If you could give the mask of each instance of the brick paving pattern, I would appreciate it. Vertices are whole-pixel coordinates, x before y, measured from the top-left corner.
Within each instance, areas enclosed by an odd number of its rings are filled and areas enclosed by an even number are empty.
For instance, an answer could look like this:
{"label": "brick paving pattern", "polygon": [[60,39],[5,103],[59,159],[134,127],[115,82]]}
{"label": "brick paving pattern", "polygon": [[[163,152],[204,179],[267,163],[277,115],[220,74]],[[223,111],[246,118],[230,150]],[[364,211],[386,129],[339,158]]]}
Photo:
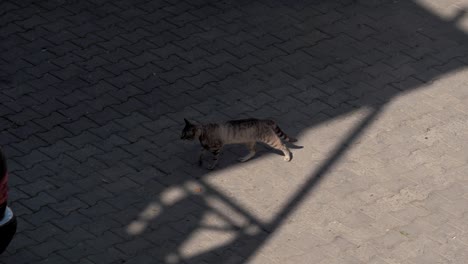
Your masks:
{"label": "brick paving pattern", "polygon": [[[468,62],[468,36],[463,29],[468,1],[387,1],[381,0],[303,1],[208,1],[89,0],[9,1],[0,2],[0,123],[2,128],[0,143],[9,158],[11,205],[18,217],[19,225],[15,239],[0,259],[0,263],[79,263],[94,264],[121,263],[407,263],[465,263],[468,258],[468,123],[468,74],[464,69]],[[292,149],[294,159],[287,164],[278,153],[262,147],[256,159],[238,164],[235,159],[246,152],[241,146],[231,146],[224,149],[218,169],[211,171],[196,166],[198,145],[179,140],[184,117],[202,122],[253,117],[273,117],[287,133],[298,138],[302,149]]]}

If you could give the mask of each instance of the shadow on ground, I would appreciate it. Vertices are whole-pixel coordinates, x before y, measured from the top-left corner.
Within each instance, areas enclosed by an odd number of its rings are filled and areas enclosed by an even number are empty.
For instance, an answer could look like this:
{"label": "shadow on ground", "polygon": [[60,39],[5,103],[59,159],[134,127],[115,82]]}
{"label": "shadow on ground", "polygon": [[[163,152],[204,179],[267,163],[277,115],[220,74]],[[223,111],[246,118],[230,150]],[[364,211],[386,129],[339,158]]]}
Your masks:
{"label": "shadow on ground", "polygon": [[[19,178],[13,181],[13,205],[26,207],[19,217],[25,223],[18,239],[32,236],[28,231],[44,224],[31,222],[44,208],[30,203],[25,186],[38,180],[26,174],[39,168],[47,170],[45,180],[53,185],[48,191],[54,198],[51,203],[62,204],[72,195],[79,205],[53,209],[56,216],[49,221],[60,228],[56,235],[75,235],[72,231],[79,227],[97,236],[111,231],[121,237],[115,241],[116,249],[108,249],[113,243],[96,245],[92,237],[78,238],[66,248],[59,246],[49,252],[72,261],[85,259],[101,263],[245,263],[250,259],[334,165],[394,97],[417,88],[465,65],[468,39],[457,27],[457,21],[465,14],[461,12],[451,20],[442,19],[414,1],[208,1],[168,3],[160,1],[121,1],[117,3],[104,2],[100,4],[50,1],[39,8],[42,15],[15,23],[24,29],[35,23],[42,25],[16,34],[6,34],[4,61],[14,63],[3,66],[3,95],[12,101],[7,107],[14,110],[2,118],[6,128],[3,141],[11,155],[12,173]],[[370,108],[370,112],[335,149],[270,222],[261,221],[240,205],[205,181],[207,171],[196,167],[196,146],[177,142],[184,117],[202,121],[213,121],[249,117],[273,117],[293,136],[327,121],[360,108]],[[188,257],[180,254],[181,246],[203,227],[200,220],[208,213],[215,213],[228,223],[226,230],[236,235],[228,243]],[[248,220],[248,224],[239,226],[221,211],[208,205],[206,198],[217,199]],[[203,192],[188,190],[171,204],[161,200],[162,193],[174,187],[185,189],[188,182],[196,182]],[[19,240],[2,259],[8,262],[26,253]],[[60,9],[69,16],[65,19],[58,15],[56,25],[44,20],[55,21],[45,15]],[[229,153],[218,171],[242,165],[229,161],[233,153]],[[58,196],[58,190],[70,183],[75,186],[70,195]],[[62,140],[67,144],[56,153],[46,147]],[[50,151],[30,149],[21,150],[21,144],[37,145]],[[72,245],[87,254],[74,257]],[[19,111],[27,111],[31,118],[18,115]],[[35,258],[47,258],[34,250]],[[53,63],[45,67],[43,60],[49,60]]]}

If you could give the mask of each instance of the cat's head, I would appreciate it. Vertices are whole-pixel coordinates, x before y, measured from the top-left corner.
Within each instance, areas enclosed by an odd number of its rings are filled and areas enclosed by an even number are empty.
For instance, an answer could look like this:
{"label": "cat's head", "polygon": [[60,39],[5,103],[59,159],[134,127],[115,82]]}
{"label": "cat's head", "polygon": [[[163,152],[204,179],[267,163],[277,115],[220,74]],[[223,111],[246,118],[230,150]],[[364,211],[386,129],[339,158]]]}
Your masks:
{"label": "cat's head", "polygon": [[196,125],[191,123],[191,122],[184,118],[185,124],[185,126],[183,130],[181,135],[181,139],[186,140],[192,140],[196,139],[197,135],[197,131],[198,129]]}

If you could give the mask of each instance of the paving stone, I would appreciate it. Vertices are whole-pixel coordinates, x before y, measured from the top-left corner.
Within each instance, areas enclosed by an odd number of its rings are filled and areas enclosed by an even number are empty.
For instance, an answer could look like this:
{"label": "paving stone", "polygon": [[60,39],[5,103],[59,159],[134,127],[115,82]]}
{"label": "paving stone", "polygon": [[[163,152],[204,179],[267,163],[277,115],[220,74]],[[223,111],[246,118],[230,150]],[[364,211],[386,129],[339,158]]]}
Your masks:
{"label": "paving stone", "polygon": [[109,166],[109,164],[115,164],[115,163],[132,157],[132,154],[131,154],[127,152],[122,149],[119,148],[105,154],[103,154],[95,155],[95,157],[96,159],[105,163]]}
{"label": "paving stone", "polygon": [[23,140],[29,137],[34,134],[39,133],[44,131],[45,130],[33,123],[27,123],[29,124],[25,125],[11,129],[9,129],[9,132],[13,134],[18,138],[23,139]]}
{"label": "paving stone", "polygon": [[96,146],[101,149],[105,151],[109,151],[114,149],[119,146],[123,145],[127,145],[131,143],[130,142],[123,138],[119,136],[115,135],[111,135],[109,138],[96,142],[95,145]]}
{"label": "paving stone", "polygon": [[139,153],[136,157],[122,161],[126,164],[136,170],[139,170],[149,165],[151,166],[151,165],[161,161],[159,158],[152,154],[146,151]]}
{"label": "paving stone", "polygon": [[77,136],[64,139],[71,144],[77,147],[82,147],[86,145],[91,143],[100,141],[100,139],[96,136],[87,131],[85,131]]}
{"label": "paving stone", "polygon": [[[11,202],[15,202],[21,200],[30,198],[31,197],[27,194],[23,192],[16,189],[9,192],[9,199]],[[13,185],[12,183],[11,186],[15,186],[14,181],[12,181]]]}
{"label": "paving stone", "polygon": [[153,134],[152,133],[152,132],[141,125],[127,131],[119,133],[119,134],[121,137],[126,139],[131,142],[135,142],[142,137]]}
{"label": "paving stone", "polygon": [[15,158],[19,163],[27,168],[30,168],[39,163],[45,161],[50,160],[50,158],[45,155],[37,150],[33,150],[28,154],[24,156],[16,158]]}
{"label": "paving stone", "polygon": [[72,231],[68,233],[63,233],[55,236],[56,239],[60,241],[65,245],[69,247],[72,247],[76,245],[80,242],[82,241],[96,239],[96,237],[79,226]]}
{"label": "paving stone", "polygon": [[23,125],[27,122],[35,119],[43,117],[41,114],[31,109],[24,109],[24,110],[17,114],[14,114],[9,117],[9,119],[14,122],[15,122],[15,124]]}
{"label": "paving stone", "polygon": [[[70,248],[57,251],[57,253],[71,262],[76,262],[80,261],[81,262],[83,258],[83,256],[87,256],[91,254],[96,254],[97,250],[88,245],[82,244],[84,243],[80,243],[75,246]],[[83,261],[83,263],[88,263],[85,261]]]}
{"label": "paving stone", "polygon": [[93,207],[86,208],[84,209],[80,209],[79,212],[88,217],[92,217],[101,216],[115,211],[115,209],[110,205],[109,204],[102,201],[98,201]]}
{"label": "paving stone", "polygon": [[102,150],[93,145],[87,144],[78,150],[70,152],[68,152],[69,155],[75,157],[73,158],[80,162],[85,162],[91,157],[100,154],[104,153],[103,152]]}
{"label": "paving stone", "polygon": [[116,249],[117,248],[123,252],[128,255],[135,255],[140,252],[144,250],[153,246],[152,243],[142,238],[141,239],[137,239],[131,240],[131,241],[116,245]]}
{"label": "paving stone", "polygon": [[57,234],[64,233],[61,229],[54,225],[49,223],[46,223],[46,224],[36,229],[28,231],[26,233],[28,237],[33,239],[39,242],[43,242],[47,240],[49,238]]}
{"label": "paving stone", "polygon": [[[26,207],[21,204],[22,203],[17,203],[13,201],[12,202],[12,206],[14,206],[15,210],[14,212],[17,217],[20,217],[24,215],[28,215],[32,214],[32,211]],[[11,195],[14,197],[12,193]],[[27,227],[27,224],[26,225]]]}
{"label": "paving stone", "polygon": [[94,248],[100,250],[106,249],[111,246],[122,242],[123,240],[122,238],[109,231],[106,231],[99,237],[95,239],[87,241],[87,244],[91,245]]}
{"label": "paving stone", "polygon": [[149,264],[154,262],[154,258],[153,256],[144,254],[145,255],[140,254],[134,257],[129,259],[128,262],[128,263],[135,264]]}
{"label": "paving stone", "polygon": [[75,149],[75,147],[61,140],[61,141],[56,142],[53,144],[46,147],[44,147],[40,148],[40,151],[48,156],[52,158],[56,158],[58,157],[65,152],[70,151]]}
{"label": "paving stone", "polygon": [[51,204],[56,202],[56,200],[48,194],[44,192],[42,192],[37,195],[29,199],[22,200],[22,203],[30,209],[34,211],[36,211],[42,207],[42,206]]}
{"label": "paving stone", "polygon": [[37,241],[34,240],[25,235],[21,234],[16,234],[15,237],[20,237],[11,242],[12,243],[9,247],[7,253],[8,251],[12,252],[16,252],[21,249],[29,247],[29,246],[37,244]]}
{"label": "paving stone", "polygon": [[[70,180],[65,178],[67,177],[63,177],[67,182],[63,184],[60,184],[60,187],[59,187],[52,192],[51,191],[51,195],[55,197],[58,201],[63,201],[73,195],[84,192],[84,190],[73,184],[68,181]],[[69,202],[73,205],[75,201],[76,200],[72,199],[69,201],[64,201],[66,205]]]}
{"label": "paving stone", "polygon": [[122,118],[122,114],[119,113],[111,108],[106,108],[101,111],[100,112],[88,115],[89,118],[96,123],[100,125],[103,125],[112,120]]}
{"label": "paving stone", "polygon": [[34,121],[39,124],[43,127],[49,129],[50,129],[56,126],[70,121],[66,118],[66,117],[59,113],[56,112],[52,113],[48,116],[43,118],[37,119]]}
{"label": "paving stone", "polygon": [[60,215],[53,210],[51,209],[47,206],[43,206],[40,211],[35,212],[27,216],[30,217],[28,221],[29,222],[36,227],[41,226],[45,223],[49,222],[52,220],[56,219],[60,219]]}
{"label": "paving stone", "polygon": [[19,250],[15,255],[9,256],[8,255],[8,259],[6,263],[12,263],[25,264],[30,263],[35,261],[39,261],[41,258],[28,249],[21,249],[23,250]]}
{"label": "paving stone", "polygon": [[76,226],[80,226],[93,221],[88,217],[79,213],[80,212],[74,211],[68,215],[54,220],[52,222],[57,226],[66,231],[72,231]]}
{"label": "paving stone", "polygon": [[120,262],[129,257],[126,255],[115,249],[116,248],[111,247],[106,249],[101,253],[96,254],[88,257],[93,263],[101,263],[105,264],[110,263]]}
{"label": "paving stone", "polygon": [[57,253],[55,252],[54,252],[49,255],[43,260],[40,262],[38,263],[45,264],[54,264],[63,263],[67,261],[69,261],[68,260]]}
{"label": "paving stone", "polygon": [[118,182],[108,184],[108,185],[103,186],[105,189],[111,192],[115,193],[119,193],[124,192],[129,189],[134,188],[138,185],[126,177],[121,177]]}
{"label": "paving stone", "polygon": [[49,205],[52,209],[59,213],[63,215],[68,215],[72,212],[82,208],[86,208],[87,206],[85,203],[80,200],[73,197],[69,197],[66,200]]}

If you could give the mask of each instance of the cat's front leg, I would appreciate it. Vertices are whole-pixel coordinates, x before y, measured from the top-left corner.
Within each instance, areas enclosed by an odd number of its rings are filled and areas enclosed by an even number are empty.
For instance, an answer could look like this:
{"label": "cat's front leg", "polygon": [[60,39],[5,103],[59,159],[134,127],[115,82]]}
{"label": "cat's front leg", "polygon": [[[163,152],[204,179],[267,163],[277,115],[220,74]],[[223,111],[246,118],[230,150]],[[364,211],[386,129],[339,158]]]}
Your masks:
{"label": "cat's front leg", "polygon": [[221,150],[222,149],[211,149],[213,150],[209,150],[212,152],[213,156],[213,161],[209,168],[207,169],[212,170],[216,167],[216,166],[218,162],[219,157]]}
{"label": "cat's front leg", "polygon": [[202,147],[199,154],[198,163],[199,166],[202,166],[202,163],[203,157],[205,153],[206,149]]}

